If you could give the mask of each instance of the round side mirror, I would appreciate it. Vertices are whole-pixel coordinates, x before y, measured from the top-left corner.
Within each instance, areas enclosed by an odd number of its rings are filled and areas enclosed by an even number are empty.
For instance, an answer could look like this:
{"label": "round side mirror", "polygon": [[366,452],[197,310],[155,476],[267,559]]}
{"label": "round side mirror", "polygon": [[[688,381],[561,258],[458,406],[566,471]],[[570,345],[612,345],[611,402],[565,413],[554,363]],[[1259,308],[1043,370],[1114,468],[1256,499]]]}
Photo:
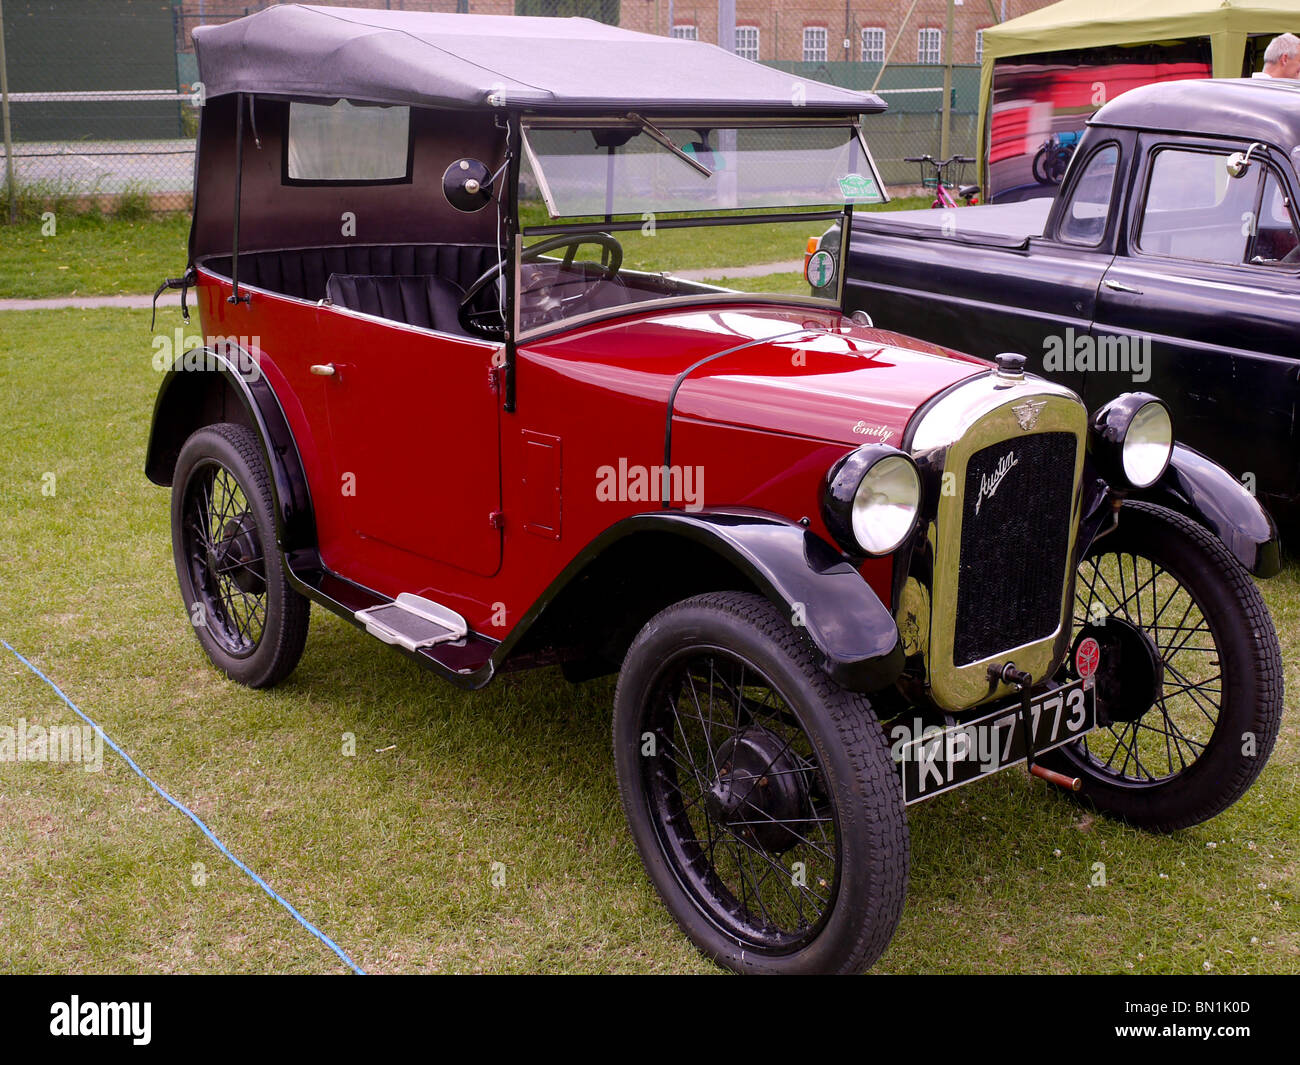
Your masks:
{"label": "round side mirror", "polygon": [[444,196],[452,207],[464,213],[474,213],[488,205],[492,198],[492,174],[484,163],[475,159],[463,158],[455,161],[448,167],[443,176],[443,188]]}
{"label": "round side mirror", "polygon": [[1230,177],[1235,178],[1241,177],[1249,170],[1252,155],[1258,149],[1262,150],[1264,146],[1258,142],[1253,142],[1244,153],[1238,152],[1232,153],[1225,161],[1225,168]]}

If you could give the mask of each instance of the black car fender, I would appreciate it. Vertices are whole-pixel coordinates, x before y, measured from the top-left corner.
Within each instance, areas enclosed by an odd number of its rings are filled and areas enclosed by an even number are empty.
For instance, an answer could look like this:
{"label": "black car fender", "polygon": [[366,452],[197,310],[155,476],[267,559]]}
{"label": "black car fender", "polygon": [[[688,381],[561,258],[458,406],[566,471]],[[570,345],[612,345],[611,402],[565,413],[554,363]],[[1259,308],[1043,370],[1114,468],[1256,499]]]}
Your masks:
{"label": "black car fender", "polygon": [[1126,491],[1125,497],[1155,503],[1179,512],[1203,525],[1216,535],[1249,572],[1264,579],[1276,575],[1281,567],[1281,548],[1276,525],[1268,512],[1240,481],[1220,465],[1195,450],[1175,443],[1168,467],[1160,479],[1148,489]]}
{"label": "black car fender", "polygon": [[288,555],[292,551],[314,549],[316,541],[314,514],[302,461],[279,399],[254,358],[241,348],[232,346],[227,349],[198,348],[187,351],[166,372],[156,398],[145,462],[145,475],[156,485],[171,486],[178,454],[189,436],[203,426],[220,422],[231,422],[252,428],[259,440],[271,480],[278,546]]}
{"label": "black car fender", "polygon": [[622,545],[639,544],[634,554],[644,568],[656,565],[655,555],[670,560],[674,543],[687,543],[714,560],[711,569],[739,574],[809,637],[828,676],[845,689],[861,692],[877,691],[893,683],[902,672],[905,657],[894,617],[860,573],[832,545],[801,525],[758,510],[706,510],[695,512],[672,509],[635,515],[614,524],[584,549],[555,580],[498,650],[503,659],[533,624],[562,593]]}

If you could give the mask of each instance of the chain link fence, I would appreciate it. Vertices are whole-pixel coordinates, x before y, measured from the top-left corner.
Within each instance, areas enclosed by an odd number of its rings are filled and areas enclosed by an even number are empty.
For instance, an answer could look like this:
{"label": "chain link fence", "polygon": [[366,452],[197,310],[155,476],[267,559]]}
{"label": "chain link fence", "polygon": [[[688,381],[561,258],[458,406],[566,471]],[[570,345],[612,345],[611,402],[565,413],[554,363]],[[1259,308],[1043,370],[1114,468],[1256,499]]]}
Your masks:
{"label": "chain link fence", "polygon": [[[918,186],[934,175],[904,158],[926,155],[939,158],[942,147],[944,66],[932,64],[890,64],[881,72],[881,63],[843,62],[782,62],[769,64],[798,76],[861,91],[873,91],[884,99],[889,109],[883,114],[863,116],[864,135],[885,184],[895,193]],[[974,156],[976,141],[980,67],[972,65],[953,65],[950,91],[948,155]],[[947,181],[975,180],[973,165],[963,178],[958,168],[949,173]]]}
{"label": "chain link fence", "polygon": [[[0,217],[31,217],[46,209],[115,211],[130,214],[186,209],[190,203],[198,111],[192,95],[198,76],[191,34],[197,26],[223,23],[271,6],[269,1],[242,3],[229,0],[0,0],[12,151],[0,173]],[[880,77],[880,63],[834,62],[778,62],[770,64],[797,76],[880,93],[889,104],[889,113],[865,118],[866,137],[887,185],[898,189],[920,184],[920,170],[903,157],[940,153],[944,68],[939,65],[890,65]],[[633,11],[617,0],[349,0],[351,6],[422,11],[583,15],[614,23]],[[953,71],[950,119],[950,154],[972,154],[975,144],[978,66],[956,66]]]}

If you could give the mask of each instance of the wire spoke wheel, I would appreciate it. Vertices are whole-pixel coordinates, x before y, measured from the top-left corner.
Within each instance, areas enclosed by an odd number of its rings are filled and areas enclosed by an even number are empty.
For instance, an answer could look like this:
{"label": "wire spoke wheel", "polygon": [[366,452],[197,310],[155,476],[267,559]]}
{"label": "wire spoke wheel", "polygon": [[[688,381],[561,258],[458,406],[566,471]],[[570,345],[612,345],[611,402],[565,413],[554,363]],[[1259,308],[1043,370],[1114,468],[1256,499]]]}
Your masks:
{"label": "wire spoke wheel", "polygon": [[1242,796],[1262,770],[1274,745],[1282,714],[1281,652],[1269,614],[1253,578],[1215,535],[1183,515],[1149,503],[1127,500],[1120,509],[1116,527],[1092,543],[1079,564],[1073,608],[1074,648],[1085,638],[1096,639],[1100,652],[1094,678],[1099,727],[1082,739],[1044,755],[1043,763],[1081,780],[1082,790],[1075,798],[1132,824],[1162,833],[1181,829],[1216,816]]}
{"label": "wire spoke wheel", "polygon": [[788,703],[755,666],[729,650],[715,648],[705,652],[693,652],[672,663],[656,693],[645,724],[658,756],[648,758],[646,784],[657,831],[683,882],[728,933],[759,949],[789,950],[806,943],[820,929],[838,890],[841,855],[835,815],[816,753]]}
{"label": "wire spoke wheel", "polygon": [[1152,705],[1133,720],[1112,720],[1081,741],[1082,753],[1096,772],[1132,786],[1156,785],[1185,771],[1204,754],[1220,719],[1223,697],[1221,652],[1210,624],[1193,594],[1177,576],[1152,559],[1124,551],[1106,553],[1085,559],[1079,570],[1075,601],[1075,630],[1100,623],[1102,627],[1115,620],[1126,621],[1146,637],[1159,660],[1164,679]]}
{"label": "wire spoke wheel", "polygon": [[188,485],[184,511],[186,553],[202,614],[202,619],[226,652],[236,657],[245,657],[255,652],[265,630],[267,615],[267,591],[265,552],[247,494],[232,472],[215,460],[207,460],[195,472]]}
{"label": "wire spoke wheel", "polygon": [[182,598],[194,632],[210,660],[231,678],[256,689],[278,683],[294,669],[306,643],[310,602],[290,585],[276,536],[274,498],[259,439],[248,427],[221,422],[196,430],[181,449],[173,476],[172,523],[173,552]]}
{"label": "wire spoke wheel", "polygon": [[791,973],[858,972],[881,955],[898,923],[906,894],[909,844],[901,784],[884,735],[866,699],[831,682],[807,641],[769,601],[753,593],[735,591],[702,594],[665,608],[646,623],[627,651],[614,698],[614,748],[620,795],[632,834],[652,883],[680,926],[705,955],[738,972]]}

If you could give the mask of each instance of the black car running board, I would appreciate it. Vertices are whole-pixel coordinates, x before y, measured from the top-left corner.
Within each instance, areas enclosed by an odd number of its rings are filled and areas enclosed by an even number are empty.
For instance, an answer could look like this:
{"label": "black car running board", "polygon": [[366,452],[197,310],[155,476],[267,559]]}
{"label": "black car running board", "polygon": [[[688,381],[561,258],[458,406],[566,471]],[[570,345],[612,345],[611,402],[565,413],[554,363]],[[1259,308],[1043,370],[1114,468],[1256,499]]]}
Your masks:
{"label": "black car running board", "polygon": [[[395,600],[336,575],[321,565],[318,557],[312,552],[293,557],[286,555],[291,583],[315,602],[353,624],[368,630],[364,614],[378,608],[395,605]],[[467,630],[459,637],[411,650],[400,641],[389,645],[459,687],[470,690],[482,688],[492,679],[496,670],[492,659],[500,642],[475,632]]]}

